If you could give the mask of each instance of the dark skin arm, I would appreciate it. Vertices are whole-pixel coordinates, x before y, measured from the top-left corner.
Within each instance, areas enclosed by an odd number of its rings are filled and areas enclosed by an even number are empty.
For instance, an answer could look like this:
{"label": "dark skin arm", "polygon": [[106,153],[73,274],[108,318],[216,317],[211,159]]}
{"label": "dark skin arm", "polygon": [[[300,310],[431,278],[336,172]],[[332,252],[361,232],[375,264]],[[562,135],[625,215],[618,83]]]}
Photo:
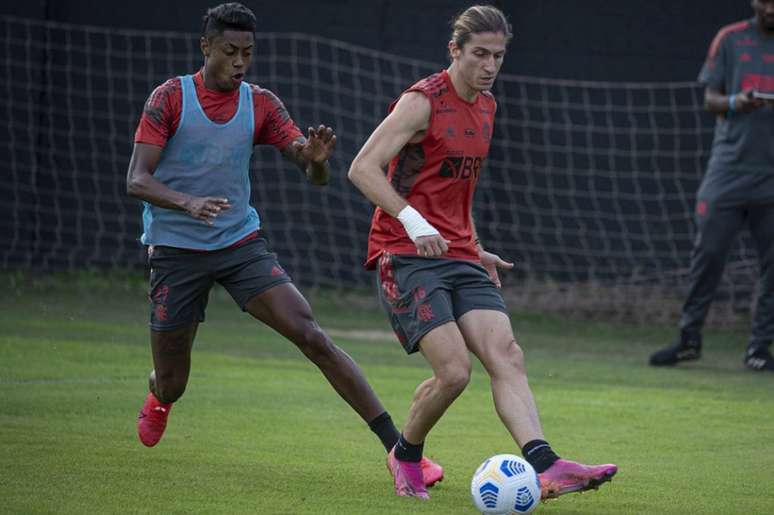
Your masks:
{"label": "dark skin arm", "polygon": [[332,154],[336,141],[336,137],[332,129],[321,124],[317,130],[309,126],[307,139],[301,136],[285,147],[282,151],[284,157],[295,164],[303,171],[310,182],[315,185],[327,185],[331,173],[327,161]]}
{"label": "dark skin arm", "polygon": [[[726,115],[729,109],[729,95],[726,95],[715,89],[709,87],[705,89],[705,108],[710,112],[719,116]],[[746,89],[736,94],[734,102],[734,112],[741,113],[748,113],[756,110],[762,107],[765,103],[763,100],[753,97],[753,89]]]}
{"label": "dark skin arm", "polygon": [[158,146],[140,143],[135,143],[127,174],[127,194],[163,208],[185,211],[191,216],[211,225],[220,212],[231,207],[227,199],[219,197],[196,197],[173,190],[153,177],[154,173],[162,154],[163,148]]}

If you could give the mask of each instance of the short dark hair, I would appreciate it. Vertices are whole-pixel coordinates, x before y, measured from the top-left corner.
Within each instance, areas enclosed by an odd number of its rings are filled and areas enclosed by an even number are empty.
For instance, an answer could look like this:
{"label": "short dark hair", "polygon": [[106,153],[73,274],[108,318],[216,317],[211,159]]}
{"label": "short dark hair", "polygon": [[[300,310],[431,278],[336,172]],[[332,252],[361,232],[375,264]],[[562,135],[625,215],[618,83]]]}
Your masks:
{"label": "short dark hair", "polygon": [[468,8],[455,17],[451,22],[452,30],[451,38],[461,49],[470,39],[472,34],[488,32],[501,33],[506,37],[506,43],[508,43],[512,37],[512,30],[511,25],[501,10],[491,5],[475,5]]}
{"label": "short dark hair", "polygon": [[248,8],[242,4],[237,2],[230,2],[208,9],[203,18],[202,35],[209,39],[216,35],[220,35],[226,30],[247,31],[255,33],[257,21],[253,12]]}

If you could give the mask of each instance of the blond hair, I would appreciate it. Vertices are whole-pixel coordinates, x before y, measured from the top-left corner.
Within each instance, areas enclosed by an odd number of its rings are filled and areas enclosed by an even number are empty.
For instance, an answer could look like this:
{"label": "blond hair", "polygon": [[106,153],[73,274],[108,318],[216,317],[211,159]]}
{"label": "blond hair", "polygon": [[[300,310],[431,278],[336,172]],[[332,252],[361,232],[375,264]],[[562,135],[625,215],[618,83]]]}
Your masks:
{"label": "blond hair", "polygon": [[476,5],[468,8],[453,19],[451,23],[452,30],[451,39],[461,49],[470,39],[472,34],[491,32],[504,34],[507,44],[512,37],[512,30],[511,25],[501,10],[491,5]]}

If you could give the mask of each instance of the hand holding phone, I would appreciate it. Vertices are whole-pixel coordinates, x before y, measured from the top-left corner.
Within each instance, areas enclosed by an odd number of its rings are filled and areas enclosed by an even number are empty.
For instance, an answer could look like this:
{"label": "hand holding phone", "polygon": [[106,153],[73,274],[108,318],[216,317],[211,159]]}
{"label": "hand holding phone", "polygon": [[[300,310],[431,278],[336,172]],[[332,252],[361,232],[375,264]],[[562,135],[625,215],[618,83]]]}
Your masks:
{"label": "hand holding phone", "polygon": [[753,97],[756,98],[771,102],[774,101],[774,92],[762,92],[754,90],[753,93]]}

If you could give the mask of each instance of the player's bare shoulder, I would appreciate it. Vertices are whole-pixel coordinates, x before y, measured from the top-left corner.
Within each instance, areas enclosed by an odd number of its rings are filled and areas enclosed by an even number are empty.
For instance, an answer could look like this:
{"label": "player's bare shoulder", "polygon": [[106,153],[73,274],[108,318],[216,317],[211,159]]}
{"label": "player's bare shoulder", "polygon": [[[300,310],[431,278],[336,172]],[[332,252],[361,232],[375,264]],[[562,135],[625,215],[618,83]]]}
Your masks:
{"label": "player's bare shoulder", "polygon": [[409,129],[416,133],[424,131],[428,128],[431,115],[432,107],[431,101],[424,92],[412,90],[403,94],[396,103],[389,117],[393,123],[400,123],[404,128]]}
{"label": "player's bare shoulder", "polygon": [[411,90],[405,93],[399,98],[394,107],[393,111],[421,116],[425,114],[429,114],[431,107],[431,102],[423,92]]}
{"label": "player's bare shoulder", "polygon": [[157,124],[161,124],[168,106],[182,95],[182,85],[179,77],[173,77],[168,79],[153,90],[146,101],[144,108],[144,114],[153,122]]}

